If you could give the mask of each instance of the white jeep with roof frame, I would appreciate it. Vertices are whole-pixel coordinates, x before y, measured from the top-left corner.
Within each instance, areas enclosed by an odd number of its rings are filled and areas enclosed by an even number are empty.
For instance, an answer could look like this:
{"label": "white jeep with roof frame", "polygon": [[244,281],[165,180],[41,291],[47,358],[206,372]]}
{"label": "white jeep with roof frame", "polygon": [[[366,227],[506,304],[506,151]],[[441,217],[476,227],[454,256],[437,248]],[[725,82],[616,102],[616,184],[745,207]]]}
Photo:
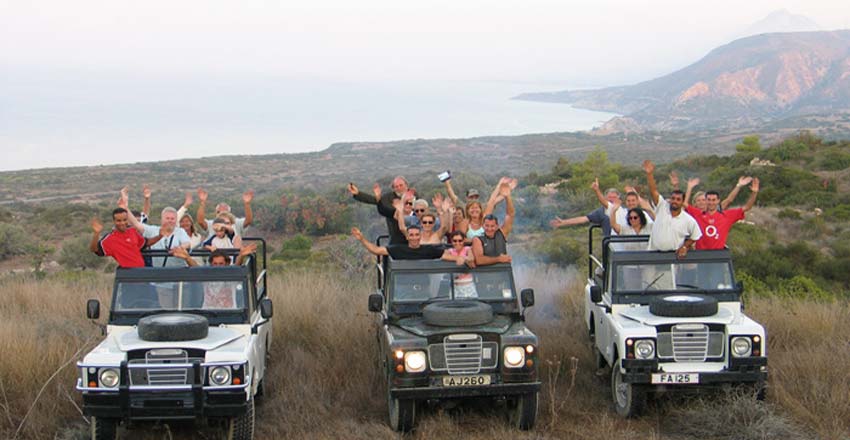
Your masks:
{"label": "white jeep with roof frame", "polygon": [[[254,429],[254,399],[263,392],[267,356],[272,336],[272,304],[266,293],[265,244],[261,239],[246,239],[262,243],[262,267],[256,253],[248,256],[242,265],[215,267],[152,267],[116,270],[112,300],[104,339],[78,363],[79,375],[76,387],[82,394],[84,414],[91,417],[92,439],[114,439],[120,424],[130,425],[139,421],[188,420],[221,422],[228,439],[252,439]],[[96,299],[87,302],[87,317],[94,320],[100,317],[100,304]],[[152,256],[166,256],[165,251],[145,251]],[[191,255],[208,256],[208,251],[194,251]],[[233,259],[239,250],[225,250]]]}
{"label": "white jeep with roof frame", "polygon": [[611,367],[611,390],[616,412],[625,418],[639,415],[644,407],[648,392],[687,391],[726,384],[744,384],[752,388],[758,398],[763,400],[767,373],[765,328],[745,314],[741,297],[743,285],[735,280],[729,249],[688,252],[685,259],[678,259],[675,252],[648,251],[646,236],[616,236],[603,238],[601,253],[594,254],[593,232],[596,227],[591,227],[589,233],[589,271],[585,294],[585,319],[599,368]]}

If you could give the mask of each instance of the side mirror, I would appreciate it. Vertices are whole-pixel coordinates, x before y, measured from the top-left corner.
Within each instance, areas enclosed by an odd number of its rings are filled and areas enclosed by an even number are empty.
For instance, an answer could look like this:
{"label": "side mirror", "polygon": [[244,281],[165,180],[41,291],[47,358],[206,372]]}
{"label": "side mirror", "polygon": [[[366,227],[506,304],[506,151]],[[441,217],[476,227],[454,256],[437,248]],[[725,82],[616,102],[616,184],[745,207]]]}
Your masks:
{"label": "side mirror", "polygon": [[534,291],[533,289],[528,288],[522,290],[520,295],[521,303],[523,307],[529,307],[533,306],[535,302]]}
{"label": "side mirror", "polygon": [[368,296],[368,310],[371,312],[381,312],[383,308],[383,295],[376,293],[374,293]]}
{"label": "side mirror", "polygon": [[597,303],[601,302],[602,300],[602,290],[600,286],[595,285],[590,287],[590,297],[592,302]]}
{"label": "side mirror", "polygon": [[259,305],[261,317],[264,319],[270,319],[273,315],[273,306],[272,302],[269,298],[265,298],[260,301]]}
{"label": "side mirror", "polygon": [[86,318],[93,320],[98,319],[100,314],[100,302],[96,299],[88,299],[86,306]]}

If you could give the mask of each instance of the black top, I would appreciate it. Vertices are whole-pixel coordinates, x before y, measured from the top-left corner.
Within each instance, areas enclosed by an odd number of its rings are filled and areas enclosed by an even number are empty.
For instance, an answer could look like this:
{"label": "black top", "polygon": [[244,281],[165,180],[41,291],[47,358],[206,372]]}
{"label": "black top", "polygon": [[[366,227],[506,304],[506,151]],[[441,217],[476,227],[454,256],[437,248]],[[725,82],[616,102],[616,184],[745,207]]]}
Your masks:
{"label": "black top", "polygon": [[423,245],[415,249],[411,248],[407,245],[390,245],[386,247],[389,254],[393,259],[406,259],[410,260],[435,259],[440,258],[444,252],[443,246],[427,245]]}
{"label": "black top", "polygon": [[380,214],[385,217],[388,231],[390,238],[390,244],[407,244],[406,238],[399,228],[398,223],[394,216],[395,212],[393,205],[393,201],[400,198],[393,192],[383,193],[380,200],[375,199],[374,195],[361,192],[357,193],[359,194],[352,196],[357,200],[364,203],[377,205],[377,209]]}
{"label": "black top", "polygon": [[496,257],[500,255],[507,255],[506,244],[506,239],[500,228],[495,234],[493,238],[490,238],[485,235],[474,237],[482,241],[483,251],[484,256],[492,257]]}

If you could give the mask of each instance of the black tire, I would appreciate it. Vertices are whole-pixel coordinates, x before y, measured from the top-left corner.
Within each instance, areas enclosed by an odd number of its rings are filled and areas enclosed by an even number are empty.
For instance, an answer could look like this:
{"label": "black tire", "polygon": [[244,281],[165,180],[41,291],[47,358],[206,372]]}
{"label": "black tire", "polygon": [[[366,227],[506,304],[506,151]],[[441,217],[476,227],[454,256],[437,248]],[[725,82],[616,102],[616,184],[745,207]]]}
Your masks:
{"label": "black tire", "polygon": [[390,427],[395,431],[407,433],[413,430],[415,423],[416,402],[411,399],[402,399],[394,398],[391,394],[391,384],[390,375],[387,378],[387,391],[388,419]]}
{"label": "black tire", "polygon": [[254,399],[250,397],[247,407],[247,411],[242,415],[230,418],[227,422],[226,427],[225,440],[252,440],[254,431]]}
{"label": "black tire", "polygon": [[138,331],[140,339],[147,341],[182,341],[203,339],[208,335],[209,325],[208,321],[205,317],[197,315],[182,313],[168,313],[144,317],[139,320],[138,325]]}
{"label": "black tire", "polygon": [[465,326],[473,326],[487,324],[493,320],[493,314],[492,307],[488,304],[477,301],[444,301],[446,302],[433,303],[424,307],[423,312],[423,318],[425,323],[430,325],[446,327]]}
{"label": "black tire", "polygon": [[613,401],[615,410],[619,416],[626,418],[631,418],[636,417],[642,413],[646,405],[647,397],[646,389],[638,385],[624,382],[623,383],[619,359],[612,367],[611,372],[611,388]]}
{"label": "black tire", "polygon": [[512,426],[517,429],[522,430],[529,430],[533,428],[536,420],[538,405],[538,392],[523,394],[517,397],[508,408],[509,419]]}
{"label": "black tire", "polygon": [[112,440],[116,438],[117,433],[118,419],[91,417],[91,435],[92,440]]}
{"label": "black tire", "polygon": [[650,302],[649,309],[652,314],[657,316],[676,317],[698,317],[711,316],[716,314],[718,310],[718,303],[715,298],[703,295],[693,294],[676,294],[663,296],[655,299]]}

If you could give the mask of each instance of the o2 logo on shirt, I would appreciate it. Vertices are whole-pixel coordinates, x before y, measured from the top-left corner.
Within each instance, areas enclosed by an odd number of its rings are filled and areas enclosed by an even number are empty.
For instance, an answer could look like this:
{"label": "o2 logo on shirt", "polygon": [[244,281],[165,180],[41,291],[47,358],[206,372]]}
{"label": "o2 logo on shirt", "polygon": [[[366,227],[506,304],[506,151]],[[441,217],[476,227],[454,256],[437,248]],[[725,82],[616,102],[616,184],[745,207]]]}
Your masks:
{"label": "o2 logo on shirt", "polygon": [[705,235],[711,238],[715,239],[719,239],[719,232],[716,226],[712,225],[708,225],[705,229]]}

